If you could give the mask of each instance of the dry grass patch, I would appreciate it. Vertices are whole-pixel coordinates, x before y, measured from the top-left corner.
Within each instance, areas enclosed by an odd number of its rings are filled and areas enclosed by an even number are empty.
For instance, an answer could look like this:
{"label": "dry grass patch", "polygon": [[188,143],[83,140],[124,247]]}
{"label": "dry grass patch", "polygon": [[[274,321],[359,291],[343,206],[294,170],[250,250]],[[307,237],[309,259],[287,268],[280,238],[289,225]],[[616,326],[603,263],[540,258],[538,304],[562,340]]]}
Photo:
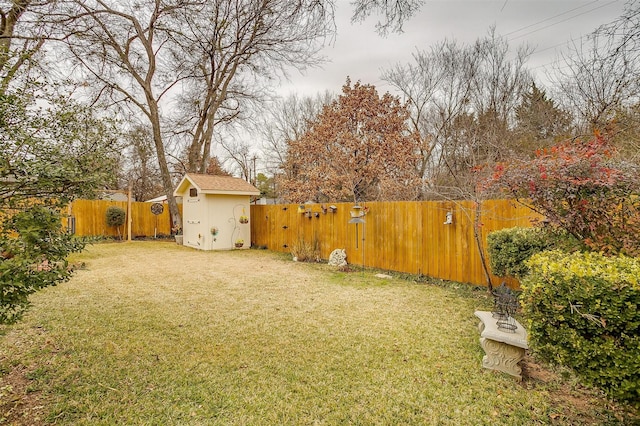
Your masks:
{"label": "dry grass patch", "polygon": [[[483,292],[467,291],[467,297],[456,290],[398,280],[380,280],[367,273],[345,273],[333,271],[323,265],[295,263],[280,255],[265,251],[200,252],[168,243],[140,242],[96,245],[74,259],[88,265],[68,283],[35,295],[33,308],[23,322],[6,330],[0,344],[0,365],[3,376],[0,389],[17,370],[28,382],[18,398],[37,396],[41,409],[35,411],[39,423],[72,424],[214,424],[226,425],[321,424],[501,424],[520,425],[557,423],[558,413],[553,400],[553,385],[537,382],[518,383],[510,377],[483,370],[474,310],[488,305]],[[1,404],[5,420],[17,424],[33,424],[33,415]],[[594,418],[617,421],[606,409],[587,407]]]}

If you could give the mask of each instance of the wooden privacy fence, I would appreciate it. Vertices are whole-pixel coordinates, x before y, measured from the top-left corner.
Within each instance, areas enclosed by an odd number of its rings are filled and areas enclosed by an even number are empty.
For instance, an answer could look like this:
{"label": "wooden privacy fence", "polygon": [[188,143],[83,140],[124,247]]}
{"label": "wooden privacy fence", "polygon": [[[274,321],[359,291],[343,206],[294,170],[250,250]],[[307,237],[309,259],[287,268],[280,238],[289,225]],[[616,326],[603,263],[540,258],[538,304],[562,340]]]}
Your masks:
{"label": "wooden privacy fence", "polygon": [[[106,211],[109,206],[118,206],[127,212],[127,201],[93,200],[75,200],[69,207],[67,212],[75,222],[75,234],[81,236],[118,236],[118,228],[106,226]],[[131,202],[132,237],[147,236],[161,235],[169,235],[171,231],[171,223],[168,205],[164,205],[164,211],[156,216],[151,211],[152,203],[140,202]],[[120,227],[120,234],[126,239],[127,233],[127,218],[124,225]]]}
{"label": "wooden privacy fence", "polygon": [[[251,224],[252,244],[283,252],[290,252],[293,245],[302,241],[319,244],[321,258],[326,259],[335,248],[345,248],[349,264],[414,274],[419,274],[449,280],[486,286],[486,279],[477,245],[474,236],[474,220],[476,213],[476,203],[469,201],[426,201],[422,202],[370,202],[363,204],[367,212],[362,218],[366,223],[357,225],[350,222],[353,203],[335,203],[335,212],[327,205],[316,204],[298,205],[251,205]],[[510,200],[489,200],[481,203],[479,228],[481,235],[482,249],[486,254],[486,236],[490,231],[517,226],[531,226],[531,219],[540,218],[529,209]],[[504,279],[491,275],[493,285],[500,284]],[[449,211],[451,215],[451,224],[445,224]],[[508,285],[517,286],[517,281],[507,280]]]}
{"label": "wooden privacy fence", "polygon": [[[291,252],[291,247],[301,242],[318,243],[322,259],[327,259],[333,249],[342,248],[347,252],[347,260],[351,264],[481,285],[487,284],[474,234],[475,203],[470,201],[425,201],[421,202],[370,202],[363,204],[367,212],[362,218],[366,223],[357,225],[350,222],[353,203],[333,203],[336,208],[333,212],[329,204],[305,204],[301,210],[297,204],[277,205],[251,205],[251,244],[276,251]],[[490,231],[517,226],[531,226],[531,220],[540,217],[527,208],[510,200],[488,200],[481,204],[479,226],[483,250],[486,254],[486,237]],[[74,218],[76,236],[118,236],[117,228],[106,226],[105,214],[108,206],[118,206],[127,211],[127,202],[99,200],[76,200],[69,207],[68,214]],[[167,204],[162,214],[155,216],[151,211],[152,203],[132,202],[132,236],[170,235],[171,222]],[[504,279],[491,275],[494,286],[501,283]],[[517,280],[505,280],[512,286],[518,286]],[[120,228],[121,235],[126,236],[126,224]],[[452,217],[451,224],[445,224],[449,211]]]}

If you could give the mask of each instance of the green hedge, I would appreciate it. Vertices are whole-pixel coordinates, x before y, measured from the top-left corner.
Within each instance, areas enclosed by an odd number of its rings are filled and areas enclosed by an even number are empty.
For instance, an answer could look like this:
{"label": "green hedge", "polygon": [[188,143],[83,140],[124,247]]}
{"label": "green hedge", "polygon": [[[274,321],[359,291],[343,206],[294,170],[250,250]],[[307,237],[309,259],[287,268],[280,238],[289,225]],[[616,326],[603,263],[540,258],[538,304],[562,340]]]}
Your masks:
{"label": "green hedge", "polygon": [[522,282],[521,303],[529,332],[530,345],[537,354],[547,361],[572,367],[587,383],[600,387],[612,397],[630,402],[637,406],[640,400],[640,313],[637,308],[640,301],[640,259],[624,257],[606,257],[597,253],[575,253],[569,254],[559,251],[549,251],[534,255],[527,263],[531,271]]}
{"label": "green hedge", "polygon": [[549,233],[539,228],[529,228],[515,227],[492,232],[487,236],[488,251],[491,269],[494,275],[505,277],[510,276],[520,279],[528,273],[528,268],[525,262],[533,255],[552,247],[554,240],[550,238]]}

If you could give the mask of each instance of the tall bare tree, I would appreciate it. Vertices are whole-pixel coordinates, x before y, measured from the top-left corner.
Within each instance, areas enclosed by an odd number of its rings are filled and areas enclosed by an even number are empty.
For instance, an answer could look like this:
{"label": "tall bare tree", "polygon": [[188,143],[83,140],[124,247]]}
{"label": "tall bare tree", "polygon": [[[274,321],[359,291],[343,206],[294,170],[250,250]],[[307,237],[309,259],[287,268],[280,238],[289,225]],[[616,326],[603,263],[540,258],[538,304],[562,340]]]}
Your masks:
{"label": "tall bare tree", "polygon": [[376,27],[379,34],[385,35],[391,32],[402,32],[402,28],[405,21],[409,19],[416,13],[417,13],[424,4],[424,0],[356,0],[351,2],[354,7],[352,18],[352,22],[359,22],[363,21],[372,15],[382,16],[382,20],[377,22]]}
{"label": "tall bare tree", "polygon": [[627,0],[624,11],[621,16],[616,19],[611,23],[603,25],[597,29],[594,33],[603,36],[607,37],[612,39],[612,45],[613,49],[609,54],[615,54],[620,51],[625,50],[636,56],[640,55],[640,4],[635,0]]}
{"label": "tall bare tree", "polygon": [[0,4],[0,69],[4,69],[10,57],[11,45],[14,38],[14,31],[21,17],[26,10],[30,2],[29,0],[15,0],[7,4]]}
{"label": "tall bare tree", "polygon": [[637,52],[624,49],[616,49],[617,43],[614,39],[602,34],[595,33],[592,38],[582,42],[574,44],[571,52],[564,57],[564,63],[556,67],[554,78],[560,96],[558,97],[565,105],[578,119],[583,132],[589,134],[595,129],[602,129],[614,118],[616,109],[628,105],[630,101],[635,101],[640,93],[640,64]]}
{"label": "tall bare tree", "polygon": [[625,77],[635,84],[635,88],[629,92],[630,97],[623,99],[622,105],[617,107],[615,113],[615,120],[608,125],[604,130],[608,131],[614,144],[620,151],[623,157],[636,164],[640,164],[640,101],[639,97],[640,75],[640,2],[633,0],[627,0],[623,14],[609,24],[600,27],[593,33],[598,37],[609,39],[610,50],[601,52],[602,55],[611,57],[624,56],[631,66],[627,67],[630,72]]}
{"label": "tall bare tree", "polygon": [[[180,61],[178,67],[191,70],[182,83],[183,93],[181,97],[184,113],[181,118],[188,126],[191,140],[188,151],[188,169],[204,173],[208,161],[214,128],[217,124],[234,119],[240,115],[242,102],[261,96],[259,78],[275,79],[286,74],[286,66],[300,69],[319,64],[320,60],[317,54],[322,42],[330,33],[331,11],[319,2],[303,0],[238,1],[234,0],[218,0],[203,3],[197,14],[186,8],[182,8],[180,20],[189,24],[183,30],[171,34],[172,42],[171,47],[172,55]],[[193,52],[186,57],[183,52]]]}
{"label": "tall bare tree", "polygon": [[420,175],[424,178],[427,174],[427,170],[434,145],[426,121],[438,87],[446,77],[438,68],[437,61],[433,60],[436,55],[430,55],[424,52],[418,51],[413,54],[414,63],[398,64],[391,68],[383,71],[382,78],[401,90],[405,99],[408,103],[411,112],[410,119],[412,128],[420,137]]}
{"label": "tall bare tree", "polygon": [[123,154],[123,163],[121,167],[123,174],[124,186],[131,182],[134,200],[143,201],[157,196],[162,193],[162,184],[150,130],[146,127],[138,125],[133,128],[124,134],[123,141],[126,145]]}
{"label": "tall bare tree", "polygon": [[62,37],[64,33],[56,20],[51,17],[56,2],[43,0],[2,0],[0,4],[0,93],[4,93],[15,78],[36,67],[37,61],[34,60],[47,40],[52,38],[57,39]]}
{"label": "tall bare tree", "polygon": [[397,65],[383,73],[383,78],[400,90],[409,103],[413,128],[421,135],[422,175],[427,193],[454,198],[466,198],[475,186],[475,178],[471,171],[473,167],[512,152],[510,129],[515,120],[515,110],[520,100],[520,96],[529,86],[531,78],[525,67],[528,50],[519,48],[514,59],[510,59],[509,44],[492,29],[487,36],[470,45],[460,45],[454,41],[444,41],[427,51],[415,52],[413,63]]}
{"label": "tall bare tree", "polygon": [[327,91],[313,96],[300,96],[293,94],[285,98],[279,98],[271,102],[265,114],[256,126],[255,132],[262,140],[262,156],[267,170],[274,176],[282,172],[282,167],[286,159],[289,142],[298,139],[309,129],[311,124],[321,112],[324,106],[332,102],[336,97]]}
{"label": "tall bare tree", "polygon": [[234,171],[241,176],[240,177],[249,182],[255,179],[254,167],[257,160],[257,154],[253,152],[252,148],[248,141],[236,136],[228,136],[227,139],[220,141],[220,145],[225,154],[224,157],[225,163],[230,163],[229,169]]}
{"label": "tall bare tree", "polygon": [[[237,115],[239,99],[252,96],[251,83],[262,77],[281,75],[285,66],[303,67],[315,62],[321,37],[329,33],[331,16],[324,3],[311,0],[135,0],[125,3],[107,0],[97,0],[91,3],[79,0],[68,0],[75,8],[68,13],[73,17],[76,30],[68,45],[76,61],[83,67],[86,84],[97,89],[97,96],[113,105],[123,103],[145,116],[150,125],[164,187],[174,221],[180,221],[180,215],[172,193],[173,187],[166,151],[166,140],[170,134],[187,134],[188,157],[187,170],[205,172],[215,125]],[[183,106],[182,115],[172,116],[177,101]]]}

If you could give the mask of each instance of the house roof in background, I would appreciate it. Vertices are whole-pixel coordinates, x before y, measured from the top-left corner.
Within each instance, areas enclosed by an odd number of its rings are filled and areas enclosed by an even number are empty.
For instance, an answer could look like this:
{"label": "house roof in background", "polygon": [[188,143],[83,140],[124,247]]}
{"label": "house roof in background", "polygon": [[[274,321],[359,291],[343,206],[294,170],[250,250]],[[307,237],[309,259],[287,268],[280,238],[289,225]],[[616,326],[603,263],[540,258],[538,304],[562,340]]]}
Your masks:
{"label": "house roof in background", "polygon": [[242,179],[228,176],[187,173],[183,178],[174,191],[174,195],[182,195],[190,184],[197,188],[201,193],[210,194],[245,195],[260,195],[260,191],[249,183]]}

